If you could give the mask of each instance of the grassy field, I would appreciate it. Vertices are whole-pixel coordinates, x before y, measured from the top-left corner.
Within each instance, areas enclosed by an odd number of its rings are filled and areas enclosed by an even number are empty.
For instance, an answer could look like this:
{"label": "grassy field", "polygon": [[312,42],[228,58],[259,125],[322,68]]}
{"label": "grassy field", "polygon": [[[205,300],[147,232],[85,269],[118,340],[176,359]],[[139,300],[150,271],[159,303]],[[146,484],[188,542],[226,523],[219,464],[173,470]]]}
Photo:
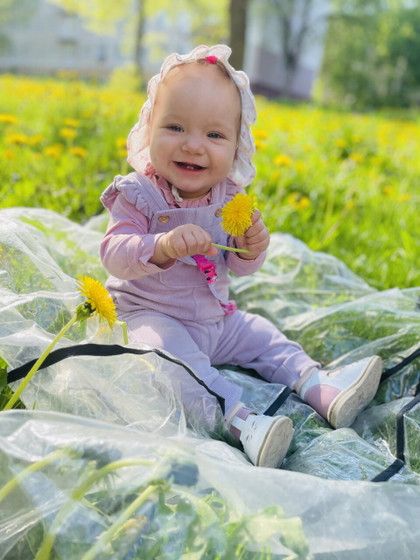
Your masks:
{"label": "grassy field", "polygon": [[[251,188],[258,196],[259,206],[271,231],[288,232],[307,243],[311,249],[328,252],[342,259],[352,270],[378,289],[420,287],[420,270],[418,266],[420,223],[417,211],[420,198],[420,112],[353,114],[323,109],[306,104],[290,105],[276,103],[257,97],[258,120],[253,130],[257,148],[255,159],[257,177]],[[117,174],[125,174],[131,170],[126,162],[125,138],[137,119],[144,95],[124,90],[124,82],[111,88],[74,81],[26,78],[2,75],[0,82],[0,207],[29,206],[46,207],[81,222],[102,211],[98,196]]]}

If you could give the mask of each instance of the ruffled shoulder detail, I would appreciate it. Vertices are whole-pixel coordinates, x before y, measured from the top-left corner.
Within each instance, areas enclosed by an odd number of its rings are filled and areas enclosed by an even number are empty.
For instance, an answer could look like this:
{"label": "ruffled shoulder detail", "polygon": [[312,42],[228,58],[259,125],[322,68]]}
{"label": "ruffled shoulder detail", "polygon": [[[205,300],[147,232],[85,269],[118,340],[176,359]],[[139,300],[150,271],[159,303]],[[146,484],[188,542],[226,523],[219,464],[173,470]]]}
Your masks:
{"label": "ruffled shoulder detail", "polygon": [[[125,176],[117,175],[114,180],[105,190],[100,196],[100,200],[104,207],[111,211],[117,197],[121,195],[140,212],[150,218],[155,211],[167,206],[165,201],[152,182],[145,176],[135,172]],[[154,211],[152,209],[153,205]]]}
{"label": "ruffled shoulder detail", "polygon": [[225,195],[225,203],[232,199],[234,196],[240,192],[244,192],[244,189],[240,187],[230,179],[228,177],[225,182],[226,186]]}

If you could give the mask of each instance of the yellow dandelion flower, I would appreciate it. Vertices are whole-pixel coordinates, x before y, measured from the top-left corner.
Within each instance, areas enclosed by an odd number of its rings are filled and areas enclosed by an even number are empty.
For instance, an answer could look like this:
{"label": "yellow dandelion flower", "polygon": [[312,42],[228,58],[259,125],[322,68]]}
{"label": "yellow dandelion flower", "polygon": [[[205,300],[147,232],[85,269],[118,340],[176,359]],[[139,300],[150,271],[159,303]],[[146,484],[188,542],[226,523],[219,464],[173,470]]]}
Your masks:
{"label": "yellow dandelion flower", "polygon": [[363,154],[355,152],[349,155],[349,159],[357,163],[362,163],[364,160],[365,159]]}
{"label": "yellow dandelion flower", "polygon": [[336,147],[341,148],[345,148],[347,145],[347,141],[343,138],[337,138],[334,143]]}
{"label": "yellow dandelion flower", "polygon": [[242,236],[245,232],[252,224],[251,216],[256,205],[256,197],[252,194],[238,193],[233,198],[233,199],[226,203],[222,210],[222,217],[221,228],[227,233],[234,236]]}
{"label": "yellow dandelion flower", "polygon": [[266,146],[266,144],[264,142],[257,139],[254,143],[256,150],[263,150]]}
{"label": "yellow dandelion flower", "polygon": [[4,410],[11,409],[16,403],[24,389],[41,366],[51,351],[57,343],[74,324],[85,320],[95,313],[99,315],[101,321],[104,318],[112,329],[117,318],[114,302],[104,286],[96,280],[88,276],[79,276],[78,288],[83,296],[87,299],[77,307],[73,316],[61,329],[31,368],[19,386],[4,407]]}
{"label": "yellow dandelion flower", "polygon": [[395,194],[395,188],[389,185],[385,185],[383,188],[383,191],[386,196],[391,197]]}
{"label": "yellow dandelion flower", "polygon": [[88,153],[88,152],[85,148],[78,146],[74,146],[69,149],[69,154],[72,155],[85,159],[87,157]]}
{"label": "yellow dandelion flower", "polygon": [[80,121],[75,119],[69,118],[67,118],[63,120],[63,124],[67,127],[69,127],[76,128],[80,126]]}
{"label": "yellow dandelion flower", "polygon": [[15,133],[10,135],[6,137],[6,143],[10,144],[21,145],[26,145],[30,142],[27,136],[23,134],[19,133]]}
{"label": "yellow dandelion flower", "polygon": [[292,159],[288,156],[284,154],[279,154],[281,155],[276,156],[274,160],[274,164],[278,166],[284,166],[286,167],[291,165],[292,163]]}
{"label": "yellow dandelion flower", "polygon": [[301,196],[298,200],[296,204],[298,209],[303,209],[308,208],[311,204],[310,199],[306,196]]}
{"label": "yellow dandelion flower", "polygon": [[45,155],[50,156],[48,157],[58,158],[62,154],[63,146],[60,144],[53,144],[55,145],[47,146],[44,150]]}
{"label": "yellow dandelion flower", "polygon": [[115,142],[116,147],[121,149],[125,149],[127,145],[127,139],[123,137],[119,137],[121,138],[117,138],[117,139]]}
{"label": "yellow dandelion flower", "polygon": [[252,132],[252,134],[254,138],[259,140],[263,140],[267,139],[269,135],[268,134],[266,130],[260,129],[254,129]]}
{"label": "yellow dandelion flower", "polygon": [[306,195],[302,195],[301,193],[294,192],[289,194],[286,198],[286,204],[290,206],[291,206],[297,210],[302,210],[309,207],[311,204],[310,200]]}
{"label": "yellow dandelion flower", "polygon": [[401,202],[405,202],[410,201],[412,197],[411,196],[409,193],[401,193],[398,197],[398,201]]}
{"label": "yellow dandelion flower", "polygon": [[17,124],[18,120],[14,115],[8,114],[0,114],[0,123],[7,124]]}
{"label": "yellow dandelion flower", "polygon": [[73,139],[77,136],[77,132],[73,128],[65,127],[60,130],[60,135],[62,138],[69,139]]}
{"label": "yellow dandelion flower", "polygon": [[15,158],[15,152],[13,150],[7,149],[3,152],[5,159],[11,160]]}
{"label": "yellow dandelion flower", "polygon": [[98,281],[88,276],[80,276],[78,283],[78,289],[87,301],[79,307],[77,311],[80,315],[87,314],[87,316],[94,313],[98,314],[101,320],[105,319],[111,328],[112,328],[117,318],[117,315],[114,303],[109,293],[103,285]]}

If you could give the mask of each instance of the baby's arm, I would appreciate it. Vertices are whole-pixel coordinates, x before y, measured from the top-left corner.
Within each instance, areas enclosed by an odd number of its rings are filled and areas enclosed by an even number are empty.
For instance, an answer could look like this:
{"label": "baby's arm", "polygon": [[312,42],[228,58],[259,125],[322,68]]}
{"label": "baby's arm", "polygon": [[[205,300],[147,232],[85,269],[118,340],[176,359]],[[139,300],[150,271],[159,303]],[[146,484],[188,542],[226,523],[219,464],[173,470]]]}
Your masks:
{"label": "baby's arm", "polygon": [[217,253],[217,249],[211,245],[212,241],[210,235],[198,226],[190,224],[180,226],[167,233],[149,234],[149,220],[122,196],[118,196],[114,204],[108,228],[101,245],[101,259],[108,272],[117,278],[130,280],[161,272],[173,266],[177,258],[189,255],[202,254],[214,257]]}

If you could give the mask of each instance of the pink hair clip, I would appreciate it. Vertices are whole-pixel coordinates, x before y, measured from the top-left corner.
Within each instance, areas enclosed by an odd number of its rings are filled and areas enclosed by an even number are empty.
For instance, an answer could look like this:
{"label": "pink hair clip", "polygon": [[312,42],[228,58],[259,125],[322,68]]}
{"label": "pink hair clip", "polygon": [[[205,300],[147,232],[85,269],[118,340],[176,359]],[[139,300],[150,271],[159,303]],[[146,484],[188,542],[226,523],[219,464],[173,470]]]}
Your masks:
{"label": "pink hair clip", "polygon": [[205,60],[210,64],[216,64],[218,59],[217,56],[212,56],[214,55],[205,57]]}

